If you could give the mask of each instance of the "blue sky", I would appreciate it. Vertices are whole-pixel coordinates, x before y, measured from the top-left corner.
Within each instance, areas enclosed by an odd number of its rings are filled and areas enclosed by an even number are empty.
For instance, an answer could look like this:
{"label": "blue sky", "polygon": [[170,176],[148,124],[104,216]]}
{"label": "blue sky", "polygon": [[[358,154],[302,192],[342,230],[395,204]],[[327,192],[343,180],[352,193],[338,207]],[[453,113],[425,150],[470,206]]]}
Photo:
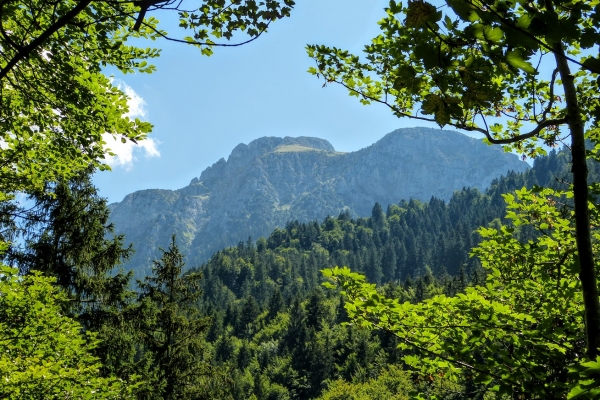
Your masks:
{"label": "blue sky", "polygon": [[[289,18],[275,22],[267,33],[252,43],[236,48],[218,48],[212,57],[201,56],[196,48],[161,40],[141,45],[162,48],[162,55],[155,63],[158,71],[152,74],[124,75],[115,74],[115,78],[133,99],[134,114],[143,116],[154,124],[154,131],[143,148],[128,149],[132,154],[121,153],[121,160],[113,160],[113,171],[97,173],[94,180],[102,195],[112,202],[121,200],[127,194],[137,190],[153,188],[176,189],[186,185],[203,170],[228,154],[238,143],[246,143],[263,136],[313,136],[327,139],[339,151],[354,151],[367,146],[399,127],[416,126],[413,121],[396,119],[385,107],[377,105],[364,106],[346,93],[344,89],[335,85],[322,88],[323,82],[305,72],[312,64],[304,49],[305,44],[324,44],[344,48],[358,53],[378,32],[377,21],[383,17],[388,0],[300,0]],[[183,32],[166,28],[173,35],[184,36]]]}

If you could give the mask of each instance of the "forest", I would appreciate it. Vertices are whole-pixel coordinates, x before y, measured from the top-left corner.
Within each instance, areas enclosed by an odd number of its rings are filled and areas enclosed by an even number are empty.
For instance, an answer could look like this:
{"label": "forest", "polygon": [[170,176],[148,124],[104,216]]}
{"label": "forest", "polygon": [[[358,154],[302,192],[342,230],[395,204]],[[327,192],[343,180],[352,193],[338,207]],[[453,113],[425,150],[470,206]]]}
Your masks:
{"label": "forest", "polygon": [[114,232],[107,203],[90,181],[95,170],[106,169],[103,135],[107,133],[126,142],[144,141],[153,125],[128,115],[127,97],[102,71],[107,64],[125,72],[152,73],[159,49],[136,47],[142,41],[165,37],[154,12],[174,12],[191,35],[182,40],[209,57],[215,47],[242,44],[260,37],[274,21],[293,16],[294,1],[205,0],[194,6],[170,1],[14,1],[0,2],[0,252],[0,399],[527,399],[600,398],[600,303],[598,296],[600,162],[598,77],[600,58],[592,52],[600,45],[600,0],[446,0],[440,8],[425,1],[390,2],[380,26],[381,34],[365,47],[363,59],[339,48],[311,44],[305,49],[316,65],[308,71],[329,85],[340,85],[362,103],[388,107],[395,116],[481,134],[484,141],[535,160],[529,171],[496,179],[484,193],[467,187],[455,192],[450,201],[402,199],[391,205],[374,204],[370,218],[356,218],[346,211],[314,222],[291,221],[264,238],[251,238],[217,252],[204,265],[186,265],[175,236],[152,265],[152,273],[137,281],[119,267],[130,257],[136,246]]}

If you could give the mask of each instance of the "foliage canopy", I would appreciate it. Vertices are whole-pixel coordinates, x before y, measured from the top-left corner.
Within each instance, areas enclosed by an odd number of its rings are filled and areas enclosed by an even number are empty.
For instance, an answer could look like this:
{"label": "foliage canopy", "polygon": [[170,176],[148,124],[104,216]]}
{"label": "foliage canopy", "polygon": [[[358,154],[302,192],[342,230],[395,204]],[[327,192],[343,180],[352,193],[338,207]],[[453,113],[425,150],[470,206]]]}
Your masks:
{"label": "foliage canopy", "polygon": [[[294,2],[290,0],[261,2],[250,0],[229,2],[209,0],[200,2],[146,1],[63,0],[59,1],[40,0],[28,1],[11,0],[0,2],[0,165],[0,192],[4,198],[9,193],[42,188],[45,182],[68,176],[91,165],[106,169],[103,160],[106,150],[102,135],[106,133],[135,142],[145,138],[152,128],[149,123],[128,117],[127,97],[102,70],[107,67],[115,67],[124,73],[138,72],[149,73],[155,69],[148,61],[159,55],[159,50],[127,44],[130,39],[150,39],[165,38],[176,40],[159,28],[157,18],[143,18],[147,12],[161,9],[178,13],[181,27],[192,33],[178,40],[200,47],[203,54],[210,55],[215,45],[239,45],[228,41],[235,32],[245,31],[251,41],[261,35],[272,21],[288,16]],[[217,41],[222,38],[227,39],[223,44]]]}
{"label": "foliage canopy", "polygon": [[497,0],[445,0],[439,8],[423,0],[402,3],[391,0],[384,19],[379,22],[382,32],[365,48],[366,62],[346,51],[325,46],[311,45],[306,49],[317,65],[308,71],[345,87],[364,104],[375,102],[386,104],[395,115],[481,133],[489,143],[502,144],[527,156],[535,156],[544,152],[541,144],[552,145],[569,137],[572,161],[574,217],[576,234],[579,279],[585,306],[585,326],[588,358],[595,359],[600,349],[600,307],[590,225],[585,138],[599,141],[598,119],[600,113],[597,76],[600,71],[600,58],[592,54],[594,48],[600,44],[600,3],[596,0]]}
{"label": "foliage canopy", "polygon": [[115,377],[101,377],[100,372],[101,363],[92,353],[98,342],[93,334],[82,334],[82,325],[63,315],[62,310],[68,298],[60,289],[53,285],[54,278],[43,277],[37,272],[24,276],[18,276],[16,269],[0,266],[0,397],[8,399],[36,398],[59,399],[69,398],[92,399],[112,399],[131,398],[131,387]]}

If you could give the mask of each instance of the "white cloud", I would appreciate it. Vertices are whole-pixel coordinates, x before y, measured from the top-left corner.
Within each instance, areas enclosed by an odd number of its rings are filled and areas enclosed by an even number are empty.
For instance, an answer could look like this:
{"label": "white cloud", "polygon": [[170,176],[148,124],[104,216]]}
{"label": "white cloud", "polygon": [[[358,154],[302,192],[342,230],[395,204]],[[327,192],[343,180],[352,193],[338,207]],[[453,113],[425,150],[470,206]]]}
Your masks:
{"label": "white cloud", "polygon": [[115,82],[117,87],[124,92],[128,99],[129,112],[125,115],[131,118],[142,117],[146,117],[146,108],[145,110],[146,103],[143,98],[136,93],[133,88],[132,88],[122,81],[118,80]]}
{"label": "white cloud", "polygon": [[136,144],[130,141],[122,143],[120,138],[114,138],[111,134],[105,133],[102,138],[106,143],[105,148],[115,154],[113,156],[106,154],[105,159],[106,163],[112,167],[123,167],[127,169],[130,169],[136,159],[137,154],[142,153],[146,158],[156,157],[160,157],[160,153],[157,147],[159,143],[157,140],[150,138],[141,141]]}
{"label": "white cloud", "polygon": [[[107,164],[113,167],[122,167],[126,169],[130,169],[136,159],[136,155],[141,154],[148,158],[153,157],[160,157],[160,153],[158,149],[159,142],[154,139],[150,138],[140,141],[136,144],[128,140],[123,144],[120,137],[115,138],[112,134],[106,133],[102,137],[106,143],[105,148],[114,154],[114,156],[106,154],[105,159]],[[145,108],[146,104],[143,98],[136,93],[132,88],[122,81],[115,79],[114,84],[125,93],[128,99],[129,112],[125,115],[131,118],[145,118],[147,113]]]}

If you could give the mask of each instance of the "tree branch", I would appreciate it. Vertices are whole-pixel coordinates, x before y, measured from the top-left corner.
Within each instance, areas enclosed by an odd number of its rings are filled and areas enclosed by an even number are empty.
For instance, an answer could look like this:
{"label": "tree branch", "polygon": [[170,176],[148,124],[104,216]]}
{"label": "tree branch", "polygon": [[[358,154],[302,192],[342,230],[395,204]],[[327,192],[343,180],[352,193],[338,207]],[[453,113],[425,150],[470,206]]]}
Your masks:
{"label": "tree branch", "polygon": [[26,58],[37,48],[40,46],[56,32],[67,24],[82,11],[85,10],[92,0],[82,0],[72,9],[60,18],[39,36],[26,46],[21,48],[13,58],[9,61],[5,67],[0,70],[0,80],[4,79],[10,71],[17,63]]}
{"label": "tree branch", "polygon": [[511,138],[499,139],[495,139],[487,132],[483,132],[487,139],[490,143],[495,144],[508,144],[531,138],[536,136],[544,129],[550,126],[559,125],[564,124],[568,122],[568,118],[566,117],[561,119],[547,120],[540,123],[531,131],[527,133],[516,136]]}
{"label": "tree branch", "polygon": [[545,120],[546,116],[550,111],[554,103],[554,86],[557,75],[559,71],[558,66],[553,72],[551,80],[549,87],[549,96],[550,98],[548,106],[547,106],[542,115],[542,120]]}
{"label": "tree branch", "polygon": [[173,38],[166,35],[162,32],[151,26],[147,25],[143,23],[141,24],[145,25],[155,32],[156,34],[166,40],[190,45],[212,46],[219,47],[236,47],[244,45],[248,43],[252,42],[260,37],[267,29],[270,23],[262,30],[255,36],[243,42],[231,44],[225,43],[213,43],[193,41],[188,41],[181,39]]}
{"label": "tree branch", "polygon": [[[493,144],[509,144],[534,137],[540,133],[544,129],[551,126],[564,124],[568,122],[568,118],[566,116],[565,118],[548,120],[541,122],[530,132],[510,138],[500,139],[496,139],[492,137],[488,129],[483,129],[476,126],[470,126],[462,124],[452,123],[451,122],[447,124],[458,129],[483,133],[488,141]],[[437,122],[432,118],[426,118],[400,111],[398,108],[391,104],[386,100],[382,100],[365,94],[358,90],[350,87],[341,81],[334,80],[330,80],[327,82],[333,82],[341,85],[350,91],[358,94],[364,98],[388,106],[397,115],[409,118],[430,122]]]}
{"label": "tree branch", "polygon": [[517,26],[511,21],[503,17],[497,12],[493,8],[492,6],[486,3],[484,4],[487,6],[485,10],[483,10],[475,4],[470,0],[467,2],[472,6],[477,8],[482,11],[487,11],[491,12],[500,22],[509,27],[516,30],[520,33],[525,35],[529,38],[536,42],[541,47],[548,50],[556,55],[559,55],[569,61],[579,66],[583,69],[593,73],[600,74],[600,71],[585,66],[580,62],[564,54],[557,53],[553,46],[549,45],[545,43],[534,35],[530,33],[526,30]]}

